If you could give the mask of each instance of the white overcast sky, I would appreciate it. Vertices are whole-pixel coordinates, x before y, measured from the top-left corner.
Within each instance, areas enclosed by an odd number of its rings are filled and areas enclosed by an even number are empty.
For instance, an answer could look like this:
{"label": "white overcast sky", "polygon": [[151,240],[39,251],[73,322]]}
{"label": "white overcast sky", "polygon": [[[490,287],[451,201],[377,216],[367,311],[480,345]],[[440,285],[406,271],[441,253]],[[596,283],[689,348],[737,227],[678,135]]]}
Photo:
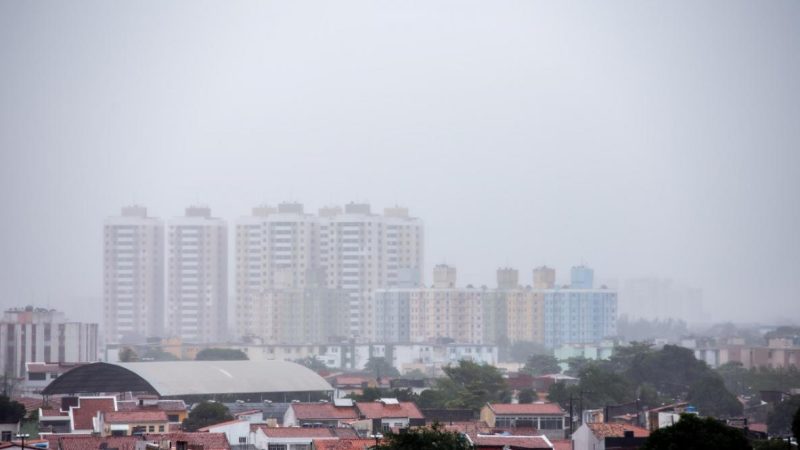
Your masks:
{"label": "white overcast sky", "polygon": [[99,318],[102,292],[102,221],[125,204],[142,203],[156,216],[171,218],[193,203],[208,204],[217,216],[235,220],[256,204],[301,201],[310,211],[324,205],[368,200],[377,209],[400,203],[426,222],[428,267],[445,261],[458,267],[460,284],[494,285],[494,269],[506,265],[520,268],[522,281],[530,283],[530,269],[543,263],[556,267],[563,281],[571,264],[585,262],[595,268],[598,280],[612,282],[643,275],[672,278],[703,289],[705,308],[718,320],[792,320],[800,316],[800,1],[618,1],[614,2],[458,1],[271,2],[267,1],[0,1],[0,306],[35,304],[66,309],[73,318]]}

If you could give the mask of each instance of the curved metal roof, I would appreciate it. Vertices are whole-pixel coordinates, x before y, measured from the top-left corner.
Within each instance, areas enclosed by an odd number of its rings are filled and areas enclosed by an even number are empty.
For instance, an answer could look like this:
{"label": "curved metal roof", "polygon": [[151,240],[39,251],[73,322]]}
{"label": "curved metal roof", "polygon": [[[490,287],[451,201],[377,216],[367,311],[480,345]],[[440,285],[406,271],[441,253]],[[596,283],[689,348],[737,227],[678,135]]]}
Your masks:
{"label": "curved metal roof", "polygon": [[300,392],[332,391],[331,385],[316,373],[301,365],[286,361],[246,361],[183,361],[116,363],[95,363],[81,366],[69,371],[52,382],[43,391],[43,395],[106,392],[150,392],[163,396],[177,396],[217,394]]}

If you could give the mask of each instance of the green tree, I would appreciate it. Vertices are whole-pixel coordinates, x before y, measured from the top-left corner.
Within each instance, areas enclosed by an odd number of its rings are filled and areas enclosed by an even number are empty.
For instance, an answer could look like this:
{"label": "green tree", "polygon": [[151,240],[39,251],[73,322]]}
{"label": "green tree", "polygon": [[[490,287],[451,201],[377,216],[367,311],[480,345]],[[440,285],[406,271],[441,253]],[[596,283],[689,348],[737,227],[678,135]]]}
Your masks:
{"label": "green tree", "polygon": [[579,387],[583,392],[583,404],[584,408],[599,408],[609,405],[627,403],[635,400],[636,387],[632,384],[624,377],[614,372],[599,364],[589,364],[579,373],[580,383]]}
{"label": "green tree", "polygon": [[198,404],[189,412],[188,416],[183,422],[183,430],[193,432],[200,428],[234,419],[228,409],[223,404],[214,402],[203,402]]}
{"label": "green tree", "polygon": [[25,417],[26,411],[24,405],[16,401],[11,400],[7,395],[0,395],[0,423],[16,423],[21,421]]}
{"label": "green tree", "polygon": [[561,367],[559,366],[558,361],[553,355],[547,354],[536,354],[529,356],[526,363],[520,371],[533,376],[538,376],[546,374],[556,374],[561,373]]}
{"label": "green tree", "polygon": [[319,359],[315,356],[311,356],[295,360],[295,362],[308,368],[315,372],[319,372],[328,370],[327,366]]}
{"label": "green tree", "polygon": [[522,389],[518,395],[518,399],[519,403],[526,404],[532,403],[536,398],[536,393],[531,389]]}
{"label": "green tree", "polygon": [[118,352],[118,358],[120,362],[134,362],[139,361],[139,357],[137,353],[130,347],[121,347]]}
{"label": "green tree", "polygon": [[180,359],[173,354],[156,347],[152,347],[147,350],[141,357],[141,361],[176,361]]}
{"label": "green tree", "polygon": [[479,364],[462,359],[457,366],[448,366],[443,369],[447,377],[438,380],[436,389],[442,391],[446,399],[444,407],[455,408],[465,408],[477,411],[490,401],[502,401],[510,396],[506,381],[496,367],[485,364]]}
{"label": "green tree", "polygon": [[772,411],[768,414],[767,421],[768,430],[770,435],[787,435],[793,431],[793,419],[796,415],[796,411],[800,408],[800,395],[796,395],[776,405]]}
{"label": "green tree", "polygon": [[583,369],[590,364],[593,364],[593,361],[586,358],[582,356],[578,357],[572,357],[567,359],[568,368],[565,372],[565,374],[574,377],[578,376]]}
{"label": "green tree", "polygon": [[792,423],[792,430],[793,434],[796,439],[796,440],[800,441],[800,408],[799,406],[794,415]]}
{"label": "green tree", "polygon": [[722,417],[741,416],[743,410],[743,406],[735,396],[727,390],[721,377],[717,374],[713,372],[709,372],[693,382],[689,390],[686,398],[692,405],[697,407],[702,414],[717,417]]}
{"label": "green tree", "polygon": [[245,353],[238,349],[218,348],[208,348],[203,350],[202,350],[196,355],[195,360],[215,361],[224,360],[247,360],[249,359]]}
{"label": "green tree", "polygon": [[370,357],[365,366],[366,371],[376,378],[395,378],[400,376],[399,371],[391,365],[391,363],[382,357]]}
{"label": "green tree", "polygon": [[777,438],[772,438],[774,439],[762,440],[753,442],[753,448],[756,450],[792,450],[792,445],[785,440]]}
{"label": "green tree", "polygon": [[748,450],[753,449],[745,436],[741,431],[730,427],[712,418],[702,418],[689,414],[683,414],[678,422],[674,425],[654,431],[648,438],[642,448],[646,450],[702,450],[715,449],[738,450]]}
{"label": "green tree", "polygon": [[474,448],[463,434],[456,432],[447,431],[439,423],[435,423],[428,427],[411,428],[402,430],[399,433],[389,432],[385,435],[381,443],[374,448],[377,450],[413,450],[426,449],[449,450],[471,450]]}

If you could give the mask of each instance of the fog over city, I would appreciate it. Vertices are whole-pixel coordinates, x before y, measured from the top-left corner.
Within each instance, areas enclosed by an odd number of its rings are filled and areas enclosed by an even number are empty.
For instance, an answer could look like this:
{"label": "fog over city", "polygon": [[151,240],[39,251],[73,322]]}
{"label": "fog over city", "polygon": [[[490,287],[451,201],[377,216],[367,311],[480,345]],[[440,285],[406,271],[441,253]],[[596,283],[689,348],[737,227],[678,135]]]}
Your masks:
{"label": "fog over city", "polygon": [[[187,205],[207,205],[214,216],[227,220],[233,237],[233,222],[258,205],[300,201],[311,214],[325,206],[367,201],[376,212],[399,204],[425,223],[425,282],[436,263],[457,266],[459,285],[496,286],[495,269],[508,266],[520,269],[520,284],[531,284],[531,269],[544,264],[556,268],[558,283],[569,283],[569,267],[583,263],[594,268],[596,283],[622,289],[628,279],[651,277],[702,290],[702,305],[693,321],[797,323],[800,310],[800,2],[649,2],[581,3],[509,1],[369,2],[38,2],[0,1],[0,199],[3,215],[0,237],[0,307],[31,305],[59,308],[75,319],[101,321],[103,300],[103,221],[128,205],[146,205],[149,215],[165,219],[182,216]],[[620,290],[620,314],[629,309]],[[235,276],[230,238],[230,280]]]}

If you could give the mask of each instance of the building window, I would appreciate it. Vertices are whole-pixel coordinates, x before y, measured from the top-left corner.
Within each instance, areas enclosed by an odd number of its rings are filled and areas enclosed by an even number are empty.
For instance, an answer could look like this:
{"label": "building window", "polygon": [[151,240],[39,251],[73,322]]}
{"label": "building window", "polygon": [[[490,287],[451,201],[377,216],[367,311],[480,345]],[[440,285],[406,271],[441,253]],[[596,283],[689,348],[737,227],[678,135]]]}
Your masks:
{"label": "building window", "polygon": [[245,437],[239,437],[238,440],[239,444],[246,444],[247,442],[247,438]]}

